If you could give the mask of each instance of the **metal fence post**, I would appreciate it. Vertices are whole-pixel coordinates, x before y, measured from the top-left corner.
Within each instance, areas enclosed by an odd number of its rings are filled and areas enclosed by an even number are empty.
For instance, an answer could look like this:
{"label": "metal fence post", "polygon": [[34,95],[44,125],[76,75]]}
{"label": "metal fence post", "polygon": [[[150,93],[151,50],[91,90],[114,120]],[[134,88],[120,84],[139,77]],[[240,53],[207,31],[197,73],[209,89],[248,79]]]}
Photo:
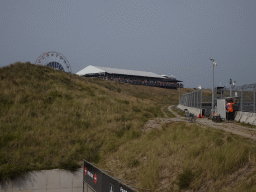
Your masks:
{"label": "metal fence post", "polygon": [[190,105],[190,99],[189,101],[190,97],[190,95],[189,92],[187,96],[188,102],[188,108]]}
{"label": "metal fence post", "polygon": [[190,107],[192,107],[192,94],[190,92]]}
{"label": "metal fence post", "polygon": [[190,93],[190,106],[191,108],[193,104],[192,99],[192,93]]}
{"label": "metal fence post", "polygon": [[192,107],[193,106],[192,97],[193,96],[191,92],[190,95],[190,99],[191,103],[190,107]]}
{"label": "metal fence post", "polygon": [[193,103],[192,107],[194,107],[194,92],[192,92],[192,105]]}
{"label": "metal fence post", "polygon": [[186,95],[187,102],[187,106],[189,106],[189,94]]}
{"label": "metal fence post", "polygon": [[191,103],[191,107],[193,107],[193,92],[191,92],[191,99],[190,97]]}
{"label": "metal fence post", "polygon": [[199,103],[198,92],[200,91],[195,92],[197,93],[197,108],[199,108]]}
{"label": "metal fence post", "polygon": [[240,104],[240,110],[242,113],[242,89],[241,91]]}
{"label": "metal fence post", "polygon": [[194,92],[192,92],[192,103],[193,103],[192,107],[194,107]]}
{"label": "metal fence post", "polygon": [[200,111],[202,117],[202,89],[201,91],[200,104]]}
{"label": "metal fence post", "polygon": [[196,107],[195,102],[196,102],[195,91],[193,95],[194,95],[194,107]]}
{"label": "metal fence post", "polygon": [[191,107],[191,93],[189,93],[189,107]]}
{"label": "metal fence post", "polygon": [[191,107],[193,107],[193,92],[191,92]]}
{"label": "metal fence post", "polygon": [[240,111],[243,112],[243,91],[244,85],[241,92],[241,96],[240,107]]}
{"label": "metal fence post", "polygon": [[196,92],[196,105],[198,109],[199,107],[199,103],[198,98],[199,100],[198,95],[198,89]]}
{"label": "metal fence post", "polygon": [[254,107],[253,111],[255,114],[255,107],[256,109],[255,100],[255,88],[256,84],[255,83],[254,88],[253,101],[253,107]]}
{"label": "metal fence post", "polygon": [[191,99],[190,97],[191,103],[191,107],[193,107],[193,102],[192,97],[193,99],[193,93],[189,94],[191,95]]}
{"label": "metal fence post", "polygon": [[194,92],[191,93],[192,97],[192,107],[194,107]]}
{"label": "metal fence post", "polygon": [[190,107],[190,93],[188,93],[188,107]]}
{"label": "metal fence post", "polygon": [[188,95],[188,107],[190,107],[190,92]]}
{"label": "metal fence post", "polygon": [[185,95],[186,99],[186,106],[188,106],[188,101],[187,94]]}
{"label": "metal fence post", "polygon": [[195,91],[195,108],[197,108],[197,91]]}

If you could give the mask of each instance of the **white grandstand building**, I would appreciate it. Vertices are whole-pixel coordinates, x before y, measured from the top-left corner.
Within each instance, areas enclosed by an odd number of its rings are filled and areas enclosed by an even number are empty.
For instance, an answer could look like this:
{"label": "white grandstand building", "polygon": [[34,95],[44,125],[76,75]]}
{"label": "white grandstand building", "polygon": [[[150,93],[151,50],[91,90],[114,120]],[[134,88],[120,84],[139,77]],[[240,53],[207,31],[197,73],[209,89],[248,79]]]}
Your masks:
{"label": "white grandstand building", "polygon": [[[113,80],[121,82],[134,84],[139,85],[155,86],[159,87],[176,89],[180,84],[177,83],[183,81],[177,80],[172,76],[168,77],[167,75],[159,75],[155,73],[151,72],[140,71],[123,69],[105,67],[95,66],[90,65],[76,73],[77,75],[87,77],[96,77],[109,80]],[[181,83],[182,87],[184,86]]]}

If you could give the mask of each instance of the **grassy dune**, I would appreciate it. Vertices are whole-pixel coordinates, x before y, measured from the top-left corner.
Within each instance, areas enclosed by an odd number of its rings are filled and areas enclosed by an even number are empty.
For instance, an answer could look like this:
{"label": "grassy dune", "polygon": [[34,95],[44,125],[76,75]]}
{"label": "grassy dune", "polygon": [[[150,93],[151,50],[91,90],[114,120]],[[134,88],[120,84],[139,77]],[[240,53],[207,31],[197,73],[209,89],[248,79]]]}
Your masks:
{"label": "grassy dune", "polygon": [[[161,129],[153,129],[145,133],[142,128],[149,119],[164,118],[163,110],[170,117],[176,117],[166,110],[168,106],[178,104],[179,91],[143,86],[138,86],[90,78],[85,78],[59,71],[53,70],[47,67],[18,62],[12,65],[0,69],[0,181],[15,177],[32,170],[37,170],[57,168],[73,170],[81,166],[82,158],[97,164],[102,168],[115,172],[117,177],[133,181],[131,185],[156,191],[184,191],[188,190],[217,191],[251,191],[256,190],[255,183],[256,175],[254,170],[256,145],[243,138],[218,130],[203,128],[198,125],[181,122],[174,122],[163,124]],[[181,89],[181,94],[190,92],[195,89]]]}
{"label": "grassy dune", "polygon": [[76,75],[54,70],[50,68],[42,66],[38,66],[28,63],[22,63],[18,62],[12,65],[0,69],[0,149],[0,180],[16,176],[30,170],[58,168],[70,169],[72,170],[82,165],[78,163],[84,158],[93,162],[97,162],[107,154],[116,150],[121,145],[135,138],[139,138],[141,134],[141,128],[147,120],[157,117],[163,117],[160,107],[168,103],[177,103],[176,90],[168,90],[152,87],[138,86],[95,79],[83,78]]}
{"label": "grassy dune", "polygon": [[220,130],[216,130],[209,128],[201,128],[199,125],[182,122],[172,122],[162,125],[162,129],[154,129],[141,137],[123,145],[119,150],[111,155],[105,163],[104,168],[119,173],[118,177],[134,181],[138,187],[149,189],[153,191],[185,191],[188,189],[196,191],[198,190],[207,191],[255,191],[256,187],[255,182],[256,175],[254,171],[243,180],[239,180],[239,176],[243,175],[246,171],[246,169],[255,166],[255,144],[250,142],[243,138]]}

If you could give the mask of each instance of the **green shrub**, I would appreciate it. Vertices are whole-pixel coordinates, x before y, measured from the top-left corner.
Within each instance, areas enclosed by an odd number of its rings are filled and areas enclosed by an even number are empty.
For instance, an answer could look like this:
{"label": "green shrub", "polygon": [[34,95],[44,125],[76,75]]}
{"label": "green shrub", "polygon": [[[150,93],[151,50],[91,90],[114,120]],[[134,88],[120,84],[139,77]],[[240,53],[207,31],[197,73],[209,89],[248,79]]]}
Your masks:
{"label": "green shrub", "polygon": [[75,171],[82,166],[80,165],[79,165],[75,159],[71,157],[69,157],[61,159],[59,163],[59,167],[62,169],[68,170]]}
{"label": "green shrub", "polygon": [[178,174],[177,181],[178,179],[178,186],[181,188],[179,189],[183,189],[188,188],[193,178],[193,174],[191,169],[187,168],[182,172],[183,173]]}
{"label": "green shrub", "polygon": [[90,86],[85,86],[84,89],[87,93],[89,95],[93,97],[94,95],[95,97],[95,93],[92,87]]}
{"label": "green shrub", "polygon": [[[8,158],[7,155],[5,153],[0,151],[0,166],[1,164],[6,164],[8,162]],[[0,143],[0,148],[1,148],[1,143]],[[1,141],[0,141],[1,142]]]}
{"label": "green shrub", "polygon": [[113,152],[117,150],[119,146],[118,145],[116,141],[116,137],[112,136],[109,136],[109,137],[104,144],[103,148],[105,153]]}
{"label": "green shrub", "polygon": [[143,112],[142,114],[145,118],[149,118],[153,116],[148,112]]}
{"label": "green shrub", "polygon": [[121,90],[118,86],[117,91],[119,93],[121,93]]}
{"label": "green shrub", "polygon": [[128,105],[130,102],[127,100],[117,99],[117,102],[122,103]]}
{"label": "green shrub", "polygon": [[141,112],[141,109],[137,106],[133,106],[132,108],[134,112]]}
{"label": "green shrub", "polygon": [[222,146],[224,143],[224,141],[220,138],[216,138],[214,141],[216,146]]}
{"label": "green shrub", "polygon": [[117,136],[118,138],[119,136],[119,138],[123,136],[126,130],[126,128],[124,127],[120,127],[118,128],[117,128],[115,132]]}
{"label": "green shrub", "polygon": [[132,129],[129,130],[129,135],[131,140],[139,138],[141,135],[141,131]]}
{"label": "green shrub", "polygon": [[133,157],[131,158],[130,158],[128,163],[127,166],[131,168],[134,167],[136,167],[141,163],[138,161],[139,160],[134,157]]}

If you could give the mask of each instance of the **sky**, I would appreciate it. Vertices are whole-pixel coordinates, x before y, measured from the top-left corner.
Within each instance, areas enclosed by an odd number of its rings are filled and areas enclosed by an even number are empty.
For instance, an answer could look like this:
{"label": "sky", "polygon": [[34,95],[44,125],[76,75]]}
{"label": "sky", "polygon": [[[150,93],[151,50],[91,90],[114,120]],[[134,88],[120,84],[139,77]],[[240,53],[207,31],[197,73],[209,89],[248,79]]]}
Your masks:
{"label": "sky", "polygon": [[230,87],[229,82],[230,78],[236,81],[236,85],[256,83],[256,0],[250,0],[126,0],[21,0],[0,0],[0,67],[7,66],[17,61],[34,63],[41,54],[51,51],[55,51],[62,54],[66,58],[72,69],[72,73],[76,73],[89,65],[153,72],[160,75],[172,75],[181,80],[186,88],[197,88],[199,84],[204,88],[212,88],[213,78],[213,64],[209,58],[213,58],[218,65],[214,68],[214,86],[223,86]]}

